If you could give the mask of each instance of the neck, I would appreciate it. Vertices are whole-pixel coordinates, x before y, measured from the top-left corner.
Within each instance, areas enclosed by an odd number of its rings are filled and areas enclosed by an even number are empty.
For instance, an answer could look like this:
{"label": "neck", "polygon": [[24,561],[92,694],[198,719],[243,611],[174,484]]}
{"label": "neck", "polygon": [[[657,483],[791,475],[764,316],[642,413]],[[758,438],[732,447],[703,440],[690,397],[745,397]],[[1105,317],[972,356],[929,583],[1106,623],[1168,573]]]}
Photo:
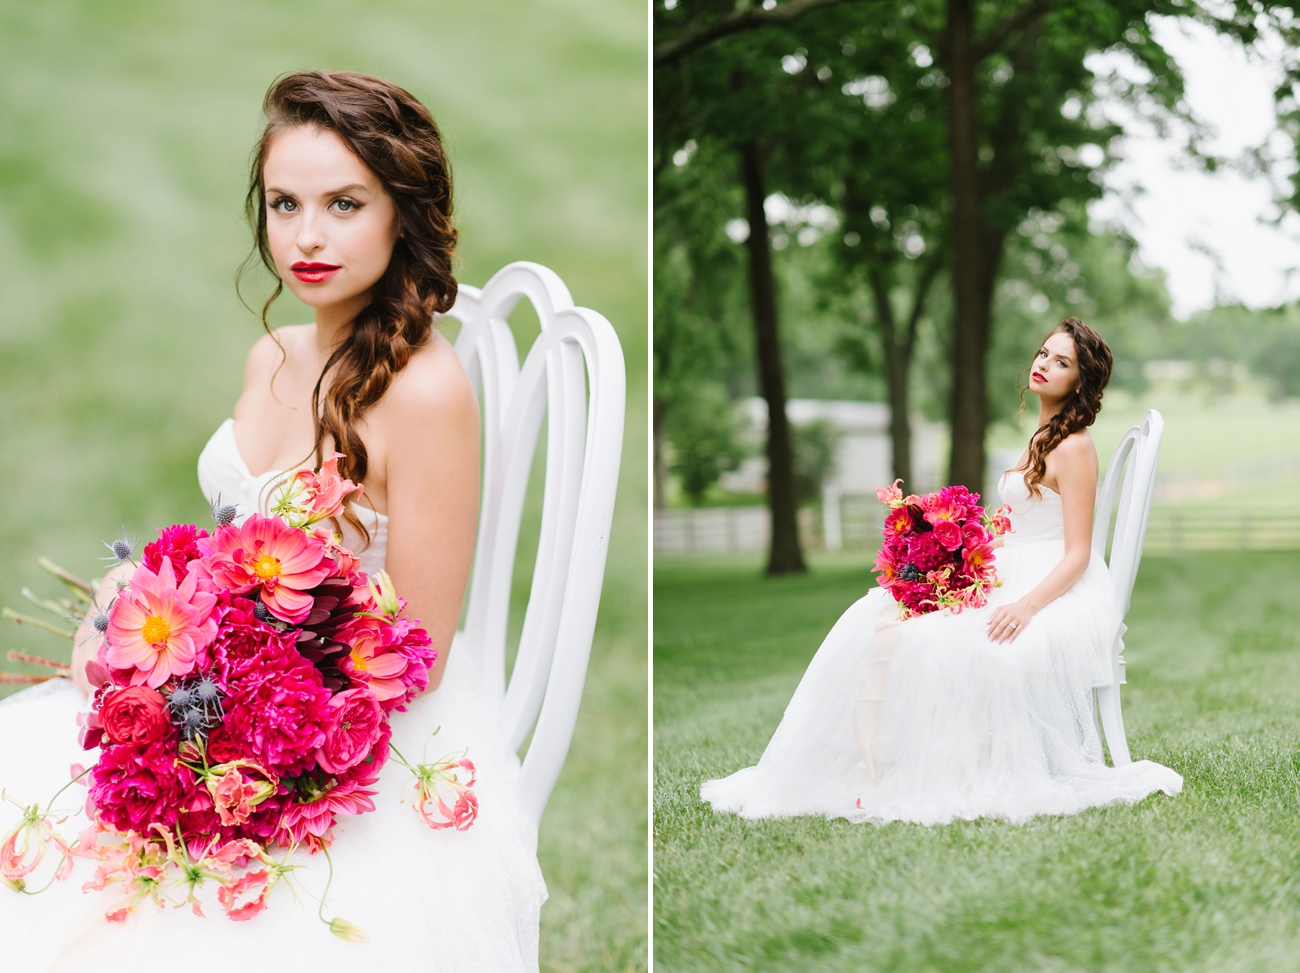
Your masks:
{"label": "neck", "polygon": [[1045,397],[1040,397],[1039,427],[1041,427],[1062,411],[1064,404],[1064,399],[1049,399]]}
{"label": "neck", "polygon": [[367,292],[345,301],[324,307],[317,308],[315,317],[316,323],[316,343],[323,364],[349,333],[354,320],[370,301],[371,295]]}

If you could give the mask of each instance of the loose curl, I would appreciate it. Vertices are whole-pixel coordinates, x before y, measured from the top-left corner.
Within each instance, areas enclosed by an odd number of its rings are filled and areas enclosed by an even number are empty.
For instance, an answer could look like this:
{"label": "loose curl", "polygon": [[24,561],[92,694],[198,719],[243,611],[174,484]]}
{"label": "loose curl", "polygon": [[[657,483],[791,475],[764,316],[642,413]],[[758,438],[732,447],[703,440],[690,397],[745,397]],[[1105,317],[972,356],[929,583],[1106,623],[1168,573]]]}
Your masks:
{"label": "loose curl", "polygon": [[[334,133],[379,179],[395,206],[398,235],[388,267],[373,289],[370,303],[355,317],[348,332],[326,362],[311,396],[316,438],[313,449],[317,467],[323,462],[326,439],[343,455],[338,464],[339,475],[362,484],[368,472],[368,449],[355,428],[368,409],[377,403],[416,350],[430,341],[433,313],[448,310],[455,302],[458,285],[452,271],[457,235],[452,212],[452,177],[439,129],[427,109],[404,89],[378,78],[352,72],[318,71],[293,73],[275,82],[264,99],[265,129],[254,149],[245,212],[255,236],[255,253],[278,282],[260,312],[264,329],[273,336],[266,314],[285,288],[270,253],[263,170],[275,136],[293,128],[312,126]],[[343,516],[368,542],[369,533],[349,505]],[[252,254],[240,269],[241,278]]]}
{"label": "loose curl", "polygon": [[[1037,429],[1031,439],[1027,458],[1016,470],[1026,470],[1025,483],[1033,497],[1041,498],[1040,485],[1046,474],[1046,457],[1069,436],[1086,428],[1094,422],[1101,408],[1103,393],[1111,375],[1113,358],[1109,347],[1097,332],[1076,318],[1067,318],[1052,333],[1068,334],[1074,342],[1079,375],[1077,390],[1067,397],[1060,411]],[[1020,388],[1021,413],[1025,408],[1026,384]]]}

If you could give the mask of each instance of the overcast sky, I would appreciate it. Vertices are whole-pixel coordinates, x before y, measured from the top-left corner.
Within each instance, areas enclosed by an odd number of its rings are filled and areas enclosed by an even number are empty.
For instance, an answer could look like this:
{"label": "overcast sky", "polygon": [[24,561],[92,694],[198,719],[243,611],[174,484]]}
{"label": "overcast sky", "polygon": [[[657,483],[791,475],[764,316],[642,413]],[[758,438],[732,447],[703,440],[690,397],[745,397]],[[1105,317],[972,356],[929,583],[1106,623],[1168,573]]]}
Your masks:
{"label": "overcast sky", "polygon": [[[1300,217],[1288,216],[1279,228],[1260,222],[1276,214],[1272,189],[1265,179],[1248,179],[1234,172],[1203,173],[1179,161],[1177,140],[1164,141],[1148,127],[1138,126],[1124,142],[1124,160],[1107,178],[1108,195],[1090,210],[1095,217],[1120,220],[1139,242],[1142,262],[1166,271],[1175,314],[1182,317],[1216,303],[1216,288],[1222,301],[1239,300],[1255,308],[1300,298]],[[1217,137],[1205,146],[1209,152],[1232,157],[1267,140],[1274,127],[1272,91],[1280,72],[1270,57],[1248,57],[1239,45],[1199,26],[1162,19],[1155,33],[1185,71],[1188,100],[1194,112],[1214,129]],[[1146,191],[1133,200],[1130,190],[1139,185]],[[1206,255],[1202,248],[1213,250],[1219,262]],[[1108,113],[1124,112],[1110,105]]]}

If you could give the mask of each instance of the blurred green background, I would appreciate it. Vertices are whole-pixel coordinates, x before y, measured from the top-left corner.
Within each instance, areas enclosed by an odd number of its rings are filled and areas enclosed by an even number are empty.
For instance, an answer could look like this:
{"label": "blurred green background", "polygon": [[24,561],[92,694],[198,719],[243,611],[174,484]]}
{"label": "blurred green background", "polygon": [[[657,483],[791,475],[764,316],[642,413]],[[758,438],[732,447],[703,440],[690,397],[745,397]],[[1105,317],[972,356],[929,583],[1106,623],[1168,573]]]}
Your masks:
{"label": "blurred green background", "polygon": [[[506,262],[525,258],[549,265],[566,281],[577,302],[605,313],[621,335],[628,368],[628,412],[619,496],[602,605],[581,716],[565,769],[541,826],[539,855],[551,894],[542,919],[541,967],[552,970],[646,969],[646,100],[646,18],[636,0],[481,0],[473,4],[400,2],[167,3],[154,0],[105,3],[1,1],[0,14],[0,437],[7,500],[0,523],[0,601],[17,606],[22,585],[43,586],[35,558],[43,553],[84,576],[98,571],[99,539],[207,516],[194,474],[197,454],[239,395],[243,361],[261,326],[238,302],[232,278],[250,243],[241,213],[249,152],[259,130],[261,98],[274,77],[294,69],[329,67],[373,73],[402,84],[428,105],[442,126],[454,165],[462,242],[461,281],[480,285]],[[6,626],[0,648],[67,653],[55,639]],[[287,293],[271,316],[278,325],[311,319]],[[250,274],[244,292],[254,305],[267,293],[267,278]]]}

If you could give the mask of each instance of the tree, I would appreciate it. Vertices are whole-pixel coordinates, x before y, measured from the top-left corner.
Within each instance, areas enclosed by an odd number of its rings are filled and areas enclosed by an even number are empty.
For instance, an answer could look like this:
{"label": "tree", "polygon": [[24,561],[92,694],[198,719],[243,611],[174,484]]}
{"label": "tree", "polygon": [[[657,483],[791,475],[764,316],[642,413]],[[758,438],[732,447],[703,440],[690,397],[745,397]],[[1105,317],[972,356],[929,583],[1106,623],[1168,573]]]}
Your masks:
{"label": "tree", "polygon": [[784,151],[792,135],[807,123],[799,117],[785,89],[800,83],[781,70],[780,52],[783,40],[779,38],[757,44],[725,45],[716,58],[677,63],[671,71],[656,71],[655,152],[666,154],[690,141],[733,154],[735,179],[743,193],[749,293],[759,387],[768,407],[768,502],[773,522],[767,572],[774,574],[805,571],[798,531],[796,485],[781,351],[779,309],[764,202],[773,190],[772,171],[781,172],[788,165]]}
{"label": "tree", "polygon": [[[1152,38],[1146,15],[1194,16],[1249,42],[1254,36],[1254,8],[1242,2],[1219,17],[1187,0],[1163,0],[1157,3],[1044,0],[952,0],[912,3],[785,3],[742,18],[723,4],[700,1],[676,18],[656,15],[663,41],[656,46],[656,65],[737,56],[733,49],[742,42],[761,48],[760,35],[789,37],[787,50],[802,49],[808,62],[830,64],[849,43],[834,51],[823,40],[828,32],[853,40],[889,41],[934,66],[929,83],[945,92],[948,240],[954,308],[952,332],[951,480],[979,489],[985,472],[984,435],[988,423],[987,354],[993,338],[992,306],[1007,238],[1030,210],[1054,211],[1065,200],[1084,202],[1101,192],[1094,171],[1106,163],[1105,146],[1120,131],[1090,108],[1095,80],[1083,61],[1089,52],[1124,49],[1148,71],[1151,80],[1119,91],[1168,115],[1186,113],[1177,66]],[[897,101],[917,101],[916,88],[898,88]],[[1082,150],[1087,145],[1103,150],[1100,159]],[[880,44],[860,46],[878,53]]]}

